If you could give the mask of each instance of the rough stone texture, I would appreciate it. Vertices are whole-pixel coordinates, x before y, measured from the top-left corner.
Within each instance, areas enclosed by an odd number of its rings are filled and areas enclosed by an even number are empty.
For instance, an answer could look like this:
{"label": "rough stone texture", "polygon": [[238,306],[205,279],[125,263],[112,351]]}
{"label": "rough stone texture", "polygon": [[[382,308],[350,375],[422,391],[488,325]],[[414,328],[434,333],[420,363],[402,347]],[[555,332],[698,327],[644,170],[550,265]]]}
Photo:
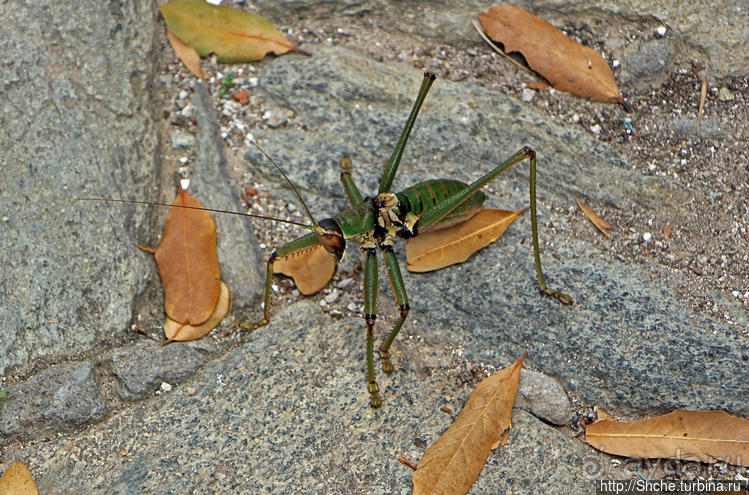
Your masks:
{"label": "rough stone texture", "polygon": [[[622,26],[638,26],[637,32],[650,28],[650,36],[655,39],[655,29],[661,26],[667,27],[666,38],[677,43],[679,52],[695,59],[707,58],[711,73],[717,78],[745,75],[749,67],[749,39],[746,35],[746,26],[749,21],[749,4],[743,0],[716,0],[711,2],[707,11],[703,0],[684,0],[676,4],[651,0],[581,0],[573,2],[566,0],[524,0],[515,4],[557,25],[568,20],[581,24],[586,23],[594,25],[601,20]],[[408,36],[428,40],[438,45],[480,39],[471,23],[477,13],[493,6],[496,2],[481,0],[457,0],[450,2],[450,8],[441,8],[436,5],[382,0],[337,2],[325,0],[255,0],[258,10],[275,20],[282,21],[290,9],[312,11],[322,17],[331,16],[333,10],[339,15],[359,16],[368,12],[391,11],[398,20],[397,30]],[[625,39],[617,41],[623,51],[637,50],[640,43],[631,43]]]}
{"label": "rough stone texture", "polygon": [[109,410],[109,405],[102,399],[91,362],[75,362],[51,367],[26,381],[11,387],[0,404],[0,434],[7,436],[25,435],[32,436],[46,435],[67,430],[104,419]]}
{"label": "rough stone texture", "polygon": [[[135,255],[134,239],[145,223],[145,209],[104,203],[71,203],[74,196],[146,197],[156,144],[150,113],[149,88],[153,70],[149,57],[155,28],[153,7],[147,2],[115,3],[39,1],[26,4],[5,4],[0,7],[2,67],[0,74],[0,213],[0,301],[0,375],[13,366],[25,371],[38,356],[74,354],[88,349],[95,342],[124,329],[131,316],[133,296],[142,289],[144,278],[151,270],[146,260]],[[81,26],[86,26],[86,42],[81,42]]]}
{"label": "rough stone texture", "polygon": [[[386,394],[386,407],[377,411],[370,409],[364,381],[364,351],[360,319],[349,319],[333,324],[312,303],[302,302],[283,310],[264,331],[254,333],[249,342],[208,365],[198,374],[196,390],[178,386],[166,396],[155,397],[60,445],[40,445],[30,456],[29,463],[37,467],[35,475],[42,493],[256,493],[362,493],[375,494],[410,493],[411,471],[396,460],[398,454],[416,461],[429,444],[447,428],[459,411],[450,416],[438,409],[444,395],[453,395],[462,404],[470,393],[469,387],[457,388],[441,375],[410,367],[381,382]],[[494,452],[470,493],[586,493],[591,483],[582,470],[587,457],[597,458],[583,443],[549,427],[521,410],[516,412],[508,444]],[[69,475],[75,468],[72,458],[87,463],[77,477]]]}
{"label": "rough stone texture", "polygon": [[[236,308],[256,307],[261,297],[265,280],[261,253],[249,219],[233,215],[215,214],[214,219],[217,226],[217,245],[222,277],[232,293],[232,305]],[[196,87],[195,99],[196,115],[198,123],[198,152],[197,163],[192,166],[193,174],[191,190],[213,208],[231,211],[243,211],[243,205],[232,185],[224,149],[213,105],[213,100],[204,85],[199,83]]]}
{"label": "rough stone texture", "polygon": [[109,364],[110,371],[117,377],[122,387],[118,392],[122,398],[133,399],[139,398],[158,389],[162,382],[166,382],[172,385],[178,384],[191,375],[207,360],[208,356],[192,347],[187,343],[176,342],[166,346],[162,346],[158,343],[150,340],[142,340],[132,344],[115,349],[108,353],[105,359]]}
{"label": "rough stone texture", "polygon": [[526,410],[538,418],[557,425],[567,424],[572,419],[572,411],[569,399],[561,385],[554,379],[541,373],[522,369],[515,407]]}
{"label": "rough stone texture", "polygon": [[[539,296],[530,242],[520,243],[531,234],[527,215],[517,221],[499,241],[463,264],[432,273],[403,275],[412,311],[403,330],[423,337],[460,346],[470,362],[505,363],[529,350],[528,367],[560,378],[564,386],[577,392],[585,401],[613,409],[661,412],[681,407],[749,412],[746,384],[749,380],[749,344],[727,325],[706,317],[693,317],[670,292],[651,283],[644,268],[633,266],[625,271],[587,242],[552,242],[545,201],[573,204],[576,196],[592,197],[599,202],[625,207],[649,209],[664,203],[684,201],[686,192],[664,181],[632,174],[624,159],[600,143],[564,124],[549,121],[508,97],[488,92],[477,86],[440,80],[429,95],[407,147],[394,187],[395,191],[430,177],[474,180],[526,143],[532,146],[539,156],[538,195],[542,198],[540,238],[549,245],[542,258],[549,286],[568,290],[577,304],[570,308]],[[303,126],[258,132],[267,151],[286,166],[297,185],[302,187],[318,215],[334,213],[346,207],[336,162],[347,153],[354,161],[354,175],[364,195],[376,190],[381,165],[396,142],[421,77],[418,71],[393,70],[343,49],[319,49],[313,58],[283,56],[260,73],[260,85],[270,97],[293,109]],[[501,207],[518,208],[527,204],[528,173],[521,164],[491,183],[502,196]],[[393,305],[386,281],[380,282],[379,309]],[[270,173],[255,152],[246,155],[259,173]],[[500,206],[492,198],[487,205]]]}

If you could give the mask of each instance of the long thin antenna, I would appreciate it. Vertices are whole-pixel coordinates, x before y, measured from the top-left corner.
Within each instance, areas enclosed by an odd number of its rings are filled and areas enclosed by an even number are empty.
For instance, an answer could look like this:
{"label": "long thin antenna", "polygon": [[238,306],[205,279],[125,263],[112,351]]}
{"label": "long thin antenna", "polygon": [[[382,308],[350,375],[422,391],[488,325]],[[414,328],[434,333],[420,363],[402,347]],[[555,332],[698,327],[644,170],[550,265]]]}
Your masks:
{"label": "long thin antenna", "polygon": [[128,200],[105,198],[90,197],[88,198],[74,198],[73,201],[99,201],[114,202],[167,207],[176,207],[188,209],[192,209],[236,215],[290,224],[302,227],[311,230],[315,230],[312,226],[289,220],[282,219],[248,213],[237,212],[233,211],[183,205],[179,205],[163,203],[132,200]]}
{"label": "long thin antenna", "polygon": [[299,200],[302,206],[312,223],[314,227],[317,227],[318,225],[307,206],[301,195],[295,186],[290,180],[286,174],[278,164],[261,148],[253,138],[251,142],[273,165],[283,177],[290,186],[295,194]]}

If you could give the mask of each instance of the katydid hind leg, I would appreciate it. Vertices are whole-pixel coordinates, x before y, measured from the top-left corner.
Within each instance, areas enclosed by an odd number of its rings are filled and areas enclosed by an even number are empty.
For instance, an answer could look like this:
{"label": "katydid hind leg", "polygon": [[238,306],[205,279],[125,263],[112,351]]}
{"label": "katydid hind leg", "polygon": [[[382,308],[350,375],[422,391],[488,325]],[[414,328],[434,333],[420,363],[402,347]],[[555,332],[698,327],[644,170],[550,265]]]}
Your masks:
{"label": "katydid hind leg", "polygon": [[381,359],[383,371],[389,374],[393,372],[394,368],[390,360],[389,348],[400,330],[409,312],[408,298],[398,262],[392,248],[384,248],[383,252],[387,269],[389,281],[394,294],[400,312],[400,316],[390,333],[380,346],[379,353]]}
{"label": "katydid hind leg", "polygon": [[381,178],[378,193],[390,192],[391,187],[399,166],[403,152],[414,124],[424,100],[436,77],[435,75],[429,72],[425,72],[418,94],[404,128],[389,160],[386,165]]}
{"label": "katydid hind leg", "polygon": [[526,159],[530,161],[529,188],[534,258],[540,291],[545,295],[556,298],[564,304],[569,305],[573,303],[572,297],[562,292],[550,289],[546,286],[540,259],[538,236],[536,198],[536,152],[528,147],[524,147],[495,168],[460,191],[451,196],[434,208],[426,212],[414,225],[414,230],[417,234],[426,231],[468,200],[473,194],[510,167]]}

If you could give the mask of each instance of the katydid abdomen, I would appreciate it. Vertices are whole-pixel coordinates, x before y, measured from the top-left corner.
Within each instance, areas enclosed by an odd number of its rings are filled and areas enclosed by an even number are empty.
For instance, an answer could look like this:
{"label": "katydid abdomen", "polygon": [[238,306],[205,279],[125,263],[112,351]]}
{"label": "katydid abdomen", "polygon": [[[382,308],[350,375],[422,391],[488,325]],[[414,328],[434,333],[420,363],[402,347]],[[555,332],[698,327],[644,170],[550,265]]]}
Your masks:
{"label": "katydid abdomen", "polygon": [[[465,189],[468,185],[459,181],[447,179],[436,179],[423,182],[410,187],[401,192],[396,194],[402,211],[406,209],[419,217],[438,206],[445,200],[461,190]],[[466,221],[478,212],[487,196],[481,191],[477,191],[467,200],[431,227],[429,230],[439,230]],[[419,234],[418,230],[413,235]],[[407,237],[405,234],[400,236]]]}

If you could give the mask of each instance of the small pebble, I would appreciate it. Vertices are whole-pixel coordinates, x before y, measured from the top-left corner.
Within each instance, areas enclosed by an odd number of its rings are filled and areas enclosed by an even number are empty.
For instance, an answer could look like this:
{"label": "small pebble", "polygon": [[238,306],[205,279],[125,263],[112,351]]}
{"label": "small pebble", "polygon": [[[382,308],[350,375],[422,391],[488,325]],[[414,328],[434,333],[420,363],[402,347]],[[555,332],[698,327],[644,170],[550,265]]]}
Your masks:
{"label": "small pebble", "polygon": [[173,389],[172,385],[166,382],[162,382],[160,388],[163,392],[169,392]]}
{"label": "small pebble", "polygon": [[659,26],[655,31],[655,36],[659,38],[660,38],[664,37],[667,31],[667,28],[664,26]]}
{"label": "small pebble", "polygon": [[188,96],[188,92],[185,90],[181,90],[178,97],[180,100],[184,100]]}
{"label": "small pebble", "polygon": [[532,101],[534,97],[536,92],[533,90],[528,88],[524,88],[522,92],[522,96],[521,97],[522,101],[527,103]]}
{"label": "small pebble", "polygon": [[338,299],[339,295],[339,293],[337,289],[333,289],[330,293],[330,294],[326,295],[324,299],[328,304],[332,304],[333,303]]}
{"label": "small pebble", "polygon": [[645,232],[642,237],[645,242],[649,242],[650,241],[652,237],[651,233],[647,232]]}
{"label": "small pebble", "polygon": [[598,135],[601,131],[602,130],[600,125],[598,124],[594,124],[594,125],[590,127],[590,131],[594,134]]}

